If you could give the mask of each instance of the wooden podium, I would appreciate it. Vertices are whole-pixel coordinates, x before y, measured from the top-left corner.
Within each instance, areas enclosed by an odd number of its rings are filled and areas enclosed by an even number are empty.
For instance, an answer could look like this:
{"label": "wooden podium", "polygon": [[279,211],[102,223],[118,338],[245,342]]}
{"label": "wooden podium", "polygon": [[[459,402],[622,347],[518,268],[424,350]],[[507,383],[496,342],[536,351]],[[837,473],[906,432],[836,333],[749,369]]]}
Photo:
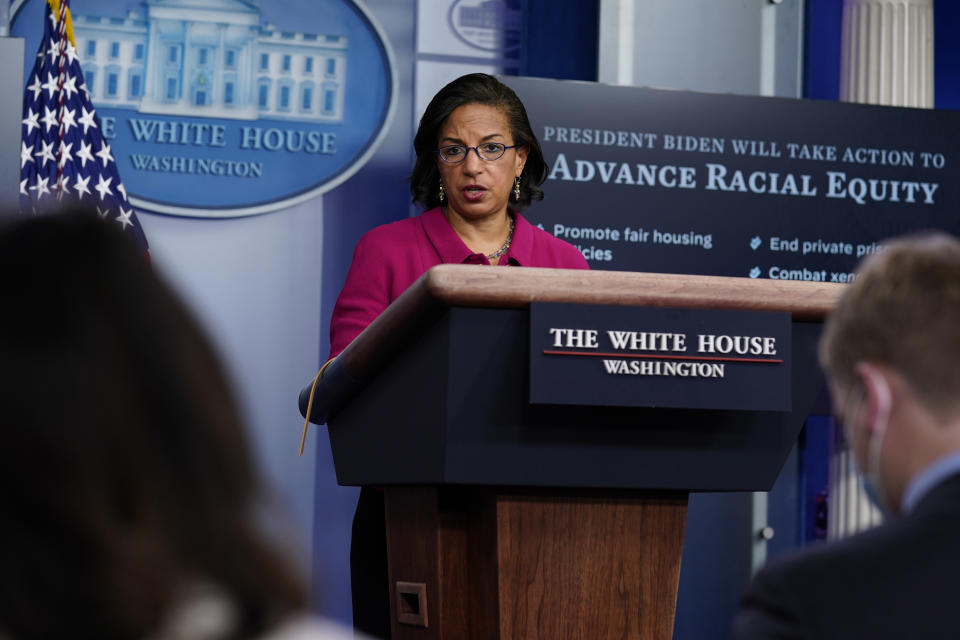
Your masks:
{"label": "wooden podium", "polygon": [[[393,638],[494,639],[671,639],[689,492],[769,490],[823,384],[815,359],[820,323],[842,290],[842,285],[749,279],[612,272],[442,265],[432,268],[382,314],[328,367],[316,391],[311,421],[327,423],[339,483],[382,487],[385,492]],[[670,307],[784,311],[792,314],[792,410],[788,412],[691,410],[530,404],[527,397],[530,349],[528,308],[531,301]],[[310,388],[301,394],[301,410],[305,413]]]}

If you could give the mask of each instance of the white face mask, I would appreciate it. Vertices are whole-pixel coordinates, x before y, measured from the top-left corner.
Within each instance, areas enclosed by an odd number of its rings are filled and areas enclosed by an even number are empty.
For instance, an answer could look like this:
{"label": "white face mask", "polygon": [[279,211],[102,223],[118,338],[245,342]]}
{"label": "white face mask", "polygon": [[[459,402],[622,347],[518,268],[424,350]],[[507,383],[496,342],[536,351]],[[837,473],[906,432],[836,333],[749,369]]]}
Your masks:
{"label": "white face mask", "polygon": [[[883,376],[876,376],[874,382],[878,398],[878,408],[876,416],[876,423],[868,430],[867,453],[867,470],[858,469],[867,498],[880,510],[884,517],[888,517],[891,513],[888,502],[882,493],[881,484],[880,465],[884,438],[888,427],[891,404],[891,396],[889,386]],[[852,431],[862,409],[865,396],[865,390],[860,396],[856,412],[851,415],[852,420],[845,420],[844,428],[846,439],[852,448],[854,441]],[[856,455],[853,462],[857,467]]]}

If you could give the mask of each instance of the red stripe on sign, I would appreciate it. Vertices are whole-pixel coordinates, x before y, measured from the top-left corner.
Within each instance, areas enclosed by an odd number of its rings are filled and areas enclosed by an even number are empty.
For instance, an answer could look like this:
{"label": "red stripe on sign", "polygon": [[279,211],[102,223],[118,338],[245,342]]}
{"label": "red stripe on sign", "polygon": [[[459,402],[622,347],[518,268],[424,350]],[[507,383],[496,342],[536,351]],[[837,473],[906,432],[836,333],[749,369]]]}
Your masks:
{"label": "red stripe on sign", "polygon": [[549,350],[544,350],[543,355],[560,355],[575,356],[653,359],[686,360],[723,362],[737,362],[779,364],[785,362],[781,359],[774,359],[731,357],[688,356],[672,355],[650,354],[607,353],[599,352],[563,351]]}

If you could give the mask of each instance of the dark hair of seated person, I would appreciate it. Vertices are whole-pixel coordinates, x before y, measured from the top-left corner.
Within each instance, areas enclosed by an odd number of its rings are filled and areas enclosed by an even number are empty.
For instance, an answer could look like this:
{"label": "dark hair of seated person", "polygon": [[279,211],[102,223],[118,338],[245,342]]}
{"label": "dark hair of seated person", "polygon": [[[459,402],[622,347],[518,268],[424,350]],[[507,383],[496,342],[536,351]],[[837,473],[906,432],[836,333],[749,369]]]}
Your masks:
{"label": "dark hair of seated person", "polygon": [[234,607],[236,638],[256,635],[307,604],[299,578],[259,529],[263,496],[239,416],[213,350],[176,295],[154,274],[145,255],[125,239],[119,228],[86,212],[70,211],[7,225],[0,234],[0,414],[4,433],[0,451],[0,482],[3,506],[0,510],[0,635],[18,638],[89,637],[103,639],[148,637],[160,627],[179,597],[193,584],[213,585]]}

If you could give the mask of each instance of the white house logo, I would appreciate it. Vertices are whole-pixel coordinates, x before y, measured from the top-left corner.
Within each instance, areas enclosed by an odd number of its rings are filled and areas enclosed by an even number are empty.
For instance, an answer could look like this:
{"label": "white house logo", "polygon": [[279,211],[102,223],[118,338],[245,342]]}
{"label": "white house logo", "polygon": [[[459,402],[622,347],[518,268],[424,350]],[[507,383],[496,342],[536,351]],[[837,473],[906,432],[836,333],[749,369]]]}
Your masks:
{"label": "white house logo", "polygon": [[516,0],[454,0],[448,12],[448,23],[453,32],[461,41],[474,48],[486,51],[506,52],[519,46],[520,38],[521,13]]}
{"label": "white house logo", "polygon": [[[170,214],[223,217],[262,213],[300,203],[336,186],[355,172],[375,151],[391,117],[397,93],[391,50],[370,16],[350,0],[292,0],[284,3],[232,0],[85,0],[72,2],[74,32],[85,81],[134,206]],[[43,0],[29,0],[14,5],[13,33],[27,38],[27,50],[35,49],[41,33]]]}

